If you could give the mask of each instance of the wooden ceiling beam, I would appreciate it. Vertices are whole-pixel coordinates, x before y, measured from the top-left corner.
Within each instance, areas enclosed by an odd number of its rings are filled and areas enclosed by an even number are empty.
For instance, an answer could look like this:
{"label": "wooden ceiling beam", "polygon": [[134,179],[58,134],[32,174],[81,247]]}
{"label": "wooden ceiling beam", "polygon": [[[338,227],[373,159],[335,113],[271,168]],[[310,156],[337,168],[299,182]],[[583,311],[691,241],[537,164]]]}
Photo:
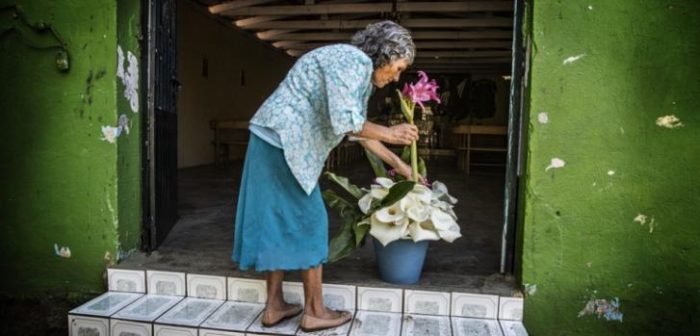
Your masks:
{"label": "wooden ceiling beam", "polygon": [[[231,16],[283,15],[317,15],[340,14],[363,13],[390,13],[393,9],[391,3],[387,3],[355,4],[325,4],[303,5],[261,6],[250,6],[221,11],[223,4],[210,7],[210,11],[214,8],[219,11],[215,13],[224,13]],[[396,12],[440,12],[444,13],[457,12],[461,13],[468,12],[509,11],[513,11],[513,1],[471,1],[467,2],[401,2],[397,3]],[[253,1],[263,1],[272,2],[268,0],[241,0],[236,2]]]}
{"label": "wooden ceiling beam", "polygon": [[209,12],[213,14],[219,14],[223,13],[242,9],[262,4],[272,3],[279,0],[237,0],[235,1],[230,1],[216,5],[208,7]]}
{"label": "wooden ceiling beam", "polygon": [[239,27],[244,28],[248,26],[266,22],[282,19],[287,17],[285,16],[253,16],[255,17],[251,17],[244,19],[237,20],[233,21],[233,24]]}
{"label": "wooden ceiling beam", "polygon": [[507,57],[513,54],[509,51],[417,51],[416,54],[416,58],[475,58],[498,57]]}
{"label": "wooden ceiling beam", "polygon": [[[372,23],[382,21],[376,20],[298,20],[276,21],[269,20],[265,22],[260,22],[242,25],[236,24],[240,27],[247,29],[336,29],[340,30],[347,29],[361,29]],[[512,20],[505,18],[476,18],[474,19],[410,19],[402,20],[398,23],[407,28],[463,28],[486,27],[512,27]]]}
{"label": "wooden ceiling beam", "polygon": [[481,59],[473,58],[443,58],[445,59],[437,58],[439,59],[432,58],[420,59],[416,59],[413,65],[413,67],[429,65],[430,64],[447,64],[451,65],[460,64],[511,64],[511,57],[504,57],[502,58],[485,58]]}
{"label": "wooden ceiling beam", "polygon": [[[416,31],[411,34],[414,40],[461,40],[484,39],[508,39],[512,38],[512,31],[485,30],[483,31]],[[278,35],[273,38],[265,39],[278,41],[282,40],[295,41],[349,41],[352,35],[351,33],[334,33],[306,33],[284,34]]]}
{"label": "wooden ceiling beam", "polygon": [[[487,41],[476,40],[474,41],[464,41],[442,42],[427,41],[425,42],[418,41],[416,44],[416,48],[418,49],[418,53],[426,52],[426,49],[434,50],[447,49],[453,50],[466,49],[510,49],[512,44],[511,41]],[[280,48],[289,48],[299,50],[309,50],[328,45],[334,42],[317,42],[305,43],[302,41],[280,41],[272,43],[274,46]]]}

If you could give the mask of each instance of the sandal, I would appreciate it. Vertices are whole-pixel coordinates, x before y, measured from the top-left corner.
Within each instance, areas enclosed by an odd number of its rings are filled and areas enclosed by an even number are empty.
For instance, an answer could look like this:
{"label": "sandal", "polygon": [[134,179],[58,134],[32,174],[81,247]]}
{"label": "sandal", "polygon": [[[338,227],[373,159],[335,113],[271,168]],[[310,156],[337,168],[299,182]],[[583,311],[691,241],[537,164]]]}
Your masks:
{"label": "sandal", "polygon": [[300,322],[300,326],[302,331],[307,332],[312,332],[334,328],[342,325],[351,321],[353,317],[352,313],[345,311],[341,311],[339,317],[332,319],[323,319],[304,314]]}
{"label": "sandal", "polygon": [[263,318],[261,319],[261,323],[263,327],[268,328],[272,327],[281,323],[282,322],[292,318],[298,315],[303,312],[303,308],[299,304],[294,304],[288,309],[282,312],[282,317],[275,321],[270,323],[264,321],[265,314],[267,310],[263,313]]}

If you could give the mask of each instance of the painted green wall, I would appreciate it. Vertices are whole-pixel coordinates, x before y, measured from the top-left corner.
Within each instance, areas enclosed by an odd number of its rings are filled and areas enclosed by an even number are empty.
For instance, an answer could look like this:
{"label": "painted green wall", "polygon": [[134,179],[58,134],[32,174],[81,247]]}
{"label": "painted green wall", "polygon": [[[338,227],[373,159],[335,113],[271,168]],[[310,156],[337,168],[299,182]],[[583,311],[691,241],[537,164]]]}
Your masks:
{"label": "painted green wall", "polygon": [[[59,1],[1,0],[0,7],[19,4],[31,22],[44,22],[53,26],[66,42],[70,55],[70,71],[63,73],[56,69],[53,51],[28,48],[25,44],[45,45],[51,41],[26,29],[0,36],[0,77],[4,82],[0,97],[0,144],[0,226],[4,229],[0,239],[0,268],[9,275],[0,284],[0,294],[27,296],[43,293],[94,292],[104,290],[104,267],[138,244],[139,203],[138,158],[139,115],[125,109],[122,83],[117,77],[117,41],[139,56],[135,38],[138,30],[138,0],[103,1],[81,0]],[[102,126],[117,126],[119,114],[126,114],[132,122],[130,135],[122,134],[114,144],[102,139]],[[3,30],[16,24],[9,11],[2,11],[0,26]],[[53,245],[70,248],[70,258],[56,256]],[[128,22],[128,26],[117,30],[118,7],[121,21]]]}
{"label": "painted green wall", "polygon": [[[697,42],[700,35],[700,2],[676,0],[614,1],[607,0],[561,1],[535,1],[531,11],[533,48],[531,64],[527,162],[524,192],[524,233],[522,249],[522,280],[527,293],[524,323],[531,335],[601,335],[624,334],[651,335],[700,335],[700,191],[700,144],[700,46]],[[622,321],[587,314],[584,308],[591,299],[612,301],[618,297]],[[684,126],[658,126],[664,116],[676,116]],[[562,159],[564,167],[546,169],[554,158]],[[548,123],[539,121],[540,112],[548,114]]]}

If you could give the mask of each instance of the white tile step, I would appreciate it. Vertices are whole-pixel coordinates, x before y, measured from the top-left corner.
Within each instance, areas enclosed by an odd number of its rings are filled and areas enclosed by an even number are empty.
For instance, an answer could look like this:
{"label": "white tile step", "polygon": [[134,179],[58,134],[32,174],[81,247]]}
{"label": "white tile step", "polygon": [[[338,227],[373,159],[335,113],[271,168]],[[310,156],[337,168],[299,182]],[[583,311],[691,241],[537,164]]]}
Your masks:
{"label": "white tile step", "polygon": [[[114,336],[235,336],[260,335],[349,335],[402,336],[419,335],[452,336],[473,335],[496,336],[526,336],[527,332],[522,324],[523,298],[468,293],[425,291],[391,288],[379,288],[324,284],[324,301],[328,307],[355,312],[353,321],[336,329],[308,334],[298,329],[299,316],[272,328],[264,328],[260,322],[266,296],[264,280],[156,271],[109,269],[108,282],[110,291],[70,311],[69,316],[69,335]],[[285,300],[303,304],[303,291],[300,283],[284,282]]]}

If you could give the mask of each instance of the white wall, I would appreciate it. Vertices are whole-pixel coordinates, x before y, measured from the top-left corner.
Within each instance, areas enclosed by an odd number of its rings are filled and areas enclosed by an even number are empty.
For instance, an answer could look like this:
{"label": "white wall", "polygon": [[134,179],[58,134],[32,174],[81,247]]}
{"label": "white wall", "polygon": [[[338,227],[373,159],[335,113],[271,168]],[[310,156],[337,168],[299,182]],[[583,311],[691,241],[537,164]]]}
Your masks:
{"label": "white wall", "polygon": [[[178,100],[178,168],[209,164],[214,162],[213,139],[213,132],[210,128],[210,120],[249,120],[260,105],[277,86],[294,62],[293,58],[264,44],[251,35],[220,22],[196,7],[198,5],[188,0],[181,0],[179,4],[178,71],[178,79],[182,84]],[[208,61],[208,77],[202,75],[202,64],[205,57]],[[241,73],[245,73],[245,85],[241,85]],[[233,154],[240,157],[240,151]]]}

